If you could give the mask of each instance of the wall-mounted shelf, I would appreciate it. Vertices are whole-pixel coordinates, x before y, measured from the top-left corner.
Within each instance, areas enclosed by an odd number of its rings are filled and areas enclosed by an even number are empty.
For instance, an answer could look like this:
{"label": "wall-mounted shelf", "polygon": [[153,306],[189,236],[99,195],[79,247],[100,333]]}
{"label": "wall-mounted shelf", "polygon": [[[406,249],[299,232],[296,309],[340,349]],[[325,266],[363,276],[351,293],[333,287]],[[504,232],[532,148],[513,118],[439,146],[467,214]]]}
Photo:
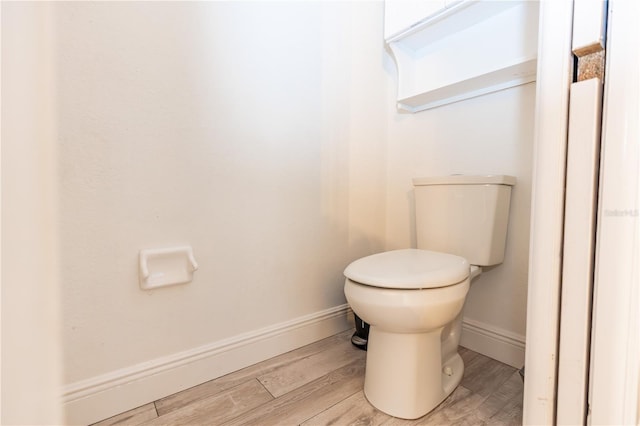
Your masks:
{"label": "wall-mounted shelf", "polygon": [[481,75],[476,76],[409,97],[398,100],[397,107],[407,112],[416,112],[467,99],[530,82],[535,81],[537,61],[533,58],[499,68]]}
{"label": "wall-mounted shelf", "polygon": [[[395,59],[398,70],[398,109],[410,112],[416,112],[519,85],[535,81],[537,62],[538,3],[527,1],[502,1],[466,0],[451,3],[426,18],[418,20],[415,24],[388,37],[386,41]],[[392,0],[387,6],[387,13],[394,10],[388,6],[400,7],[411,4]]]}

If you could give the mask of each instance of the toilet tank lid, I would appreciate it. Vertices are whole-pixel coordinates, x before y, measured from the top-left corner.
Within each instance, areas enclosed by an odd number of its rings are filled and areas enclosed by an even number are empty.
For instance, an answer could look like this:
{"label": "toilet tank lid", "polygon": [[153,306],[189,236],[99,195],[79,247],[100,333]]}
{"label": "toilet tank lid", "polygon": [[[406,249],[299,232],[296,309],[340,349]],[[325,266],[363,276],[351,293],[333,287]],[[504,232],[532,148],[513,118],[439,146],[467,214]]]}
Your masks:
{"label": "toilet tank lid", "polygon": [[377,287],[399,289],[420,289],[444,287],[460,283],[469,277],[470,269],[467,260],[459,256],[445,253],[416,249],[402,249],[375,254],[354,261],[345,269],[344,274],[347,278],[358,283]]}
{"label": "toilet tank lid", "polygon": [[516,184],[516,179],[514,176],[504,175],[452,175],[448,176],[425,177],[413,178],[413,186],[436,185],[485,185],[489,184],[498,185],[507,185],[512,186]]}

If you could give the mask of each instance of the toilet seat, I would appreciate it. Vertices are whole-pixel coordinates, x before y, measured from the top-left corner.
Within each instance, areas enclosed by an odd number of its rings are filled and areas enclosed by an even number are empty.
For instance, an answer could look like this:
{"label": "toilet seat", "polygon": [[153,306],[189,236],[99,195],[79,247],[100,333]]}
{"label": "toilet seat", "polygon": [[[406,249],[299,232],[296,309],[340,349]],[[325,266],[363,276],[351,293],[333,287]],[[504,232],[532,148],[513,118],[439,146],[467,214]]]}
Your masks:
{"label": "toilet seat", "polygon": [[394,289],[424,289],[445,287],[460,283],[469,277],[470,269],[469,264],[466,259],[452,254],[416,249],[400,249],[371,255],[354,261],[345,269],[344,274],[349,280],[362,284],[375,287]]}

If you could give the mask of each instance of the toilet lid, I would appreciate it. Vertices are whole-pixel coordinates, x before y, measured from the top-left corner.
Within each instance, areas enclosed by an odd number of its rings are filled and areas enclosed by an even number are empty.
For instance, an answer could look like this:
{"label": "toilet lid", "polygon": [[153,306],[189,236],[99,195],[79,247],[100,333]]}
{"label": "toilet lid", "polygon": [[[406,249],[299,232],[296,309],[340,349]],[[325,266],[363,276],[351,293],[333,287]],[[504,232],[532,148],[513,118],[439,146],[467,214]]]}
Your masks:
{"label": "toilet lid", "polygon": [[347,278],[358,283],[378,287],[400,289],[419,289],[444,287],[460,283],[469,276],[469,264],[465,258],[449,254],[417,249],[402,249],[371,255],[354,261],[345,269],[344,274]]}

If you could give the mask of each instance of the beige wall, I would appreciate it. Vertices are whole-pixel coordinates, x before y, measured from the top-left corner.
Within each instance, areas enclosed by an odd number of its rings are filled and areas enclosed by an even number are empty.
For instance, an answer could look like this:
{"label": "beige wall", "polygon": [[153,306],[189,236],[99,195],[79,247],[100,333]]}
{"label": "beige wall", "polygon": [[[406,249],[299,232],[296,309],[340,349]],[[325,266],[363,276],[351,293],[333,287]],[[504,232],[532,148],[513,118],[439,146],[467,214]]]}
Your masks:
{"label": "beige wall", "polygon": [[[343,270],[352,258],[383,249],[384,185],[385,106],[381,43],[382,4],[285,2],[281,3],[166,2],[110,3],[75,2],[57,5],[57,78],[59,118],[63,306],[66,383],[72,383],[343,304]],[[137,259],[139,249],[191,244],[200,267],[192,284],[147,291],[138,288]]]}
{"label": "beige wall", "polygon": [[53,73],[51,11],[47,3],[1,3],[2,70],[1,123],[1,191],[2,218],[0,226],[1,233],[1,339],[0,370],[1,384],[0,423],[8,425],[27,424],[61,424],[60,392],[61,353],[58,305],[60,294],[58,271],[56,211],[57,201],[55,124],[55,96]]}

